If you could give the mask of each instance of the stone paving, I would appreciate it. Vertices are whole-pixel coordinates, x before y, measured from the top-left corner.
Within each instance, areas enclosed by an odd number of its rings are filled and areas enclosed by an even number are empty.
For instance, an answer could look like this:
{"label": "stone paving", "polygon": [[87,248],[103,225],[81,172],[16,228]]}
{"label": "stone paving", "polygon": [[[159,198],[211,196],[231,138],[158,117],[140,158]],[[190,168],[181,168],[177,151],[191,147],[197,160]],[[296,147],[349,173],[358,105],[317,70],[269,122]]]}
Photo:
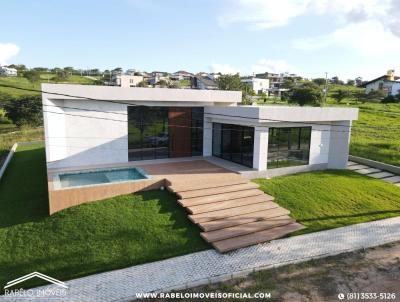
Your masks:
{"label": "stone paving", "polygon": [[[377,221],[353,225],[345,227],[277,240],[270,242],[237,250],[226,254],[220,254],[213,250],[209,250],[165,260],[98,274],[73,280],[66,282],[69,287],[66,296],[58,299],[56,301],[78,302],[95,301],[99,302],[114,301],[129,301],[135,298],[135,293],[169,291],[175,289],[177,290],[229,279],[233,277],[243,276],[248,273],[257,270],[324,257],[354,250],[376,246],[392,242],[400,241],[400,217],[396,217]],[[49,298],[26,298],[18,299],[0,296],[0,301],[55,301]],[[50,286],[45,286],[40,289],[50,288]]]}
{"label": "stone paving", "polygon": [[349,161],[347,167],[347,169],[364,175],[378,179],[380,179],[386,182],[391,183],[397,186],[400,186],[400,175],[396,175],[393,173],[382,170],[364,165],[359,164],[355,162]]}

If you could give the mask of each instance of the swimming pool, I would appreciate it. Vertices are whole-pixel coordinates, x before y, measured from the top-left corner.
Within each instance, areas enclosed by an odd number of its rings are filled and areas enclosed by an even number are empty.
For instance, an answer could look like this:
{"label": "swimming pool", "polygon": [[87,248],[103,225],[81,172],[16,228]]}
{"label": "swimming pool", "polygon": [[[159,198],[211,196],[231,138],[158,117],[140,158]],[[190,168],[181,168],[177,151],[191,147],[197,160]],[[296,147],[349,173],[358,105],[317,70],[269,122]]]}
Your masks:
{"label": "swimming pool", "polygon": [[91,186],[96,185],[115,183],[136,181],[150,178],[142,169],[135,167],[136,168],[119,168],[103,170],[95,170],[78,172],[64,173],[59,173],[54,176],[53,183],[54,189],[61,189],[73,187]]}

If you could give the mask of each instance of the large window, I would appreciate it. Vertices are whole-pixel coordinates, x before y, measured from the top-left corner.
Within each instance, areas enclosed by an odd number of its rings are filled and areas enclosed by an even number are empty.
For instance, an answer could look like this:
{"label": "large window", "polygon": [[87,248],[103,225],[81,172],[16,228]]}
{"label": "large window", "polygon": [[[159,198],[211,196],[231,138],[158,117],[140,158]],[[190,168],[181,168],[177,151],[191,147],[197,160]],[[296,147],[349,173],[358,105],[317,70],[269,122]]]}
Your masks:
{"label": "large window", "polygon": [[129,160],[144,160],[149,159],[164,158],[168,157],[169,153],[168,119],[168,108],[164,107],[128,106],[128,138]]}
{"label": "large window", "polygon": [[309,163],[309,157],[311,134],[311,127],[298,127],[294,128],[269,128],[268,157],[267,168],[269,169],[287,167],[291,166],[306,165]]}
{"label": "large window", "polygon": [[252,167],[253,163],[254,128],[236,125],[227,124],[213,123],[213,155],[227,160],[247,166]]}
{"label": "large window", "polygon": [[203,119],[204,109],[201,107],[195,107],[191,108],[185,107],[160,107],[138,106],[128,106],[128,137],[129,161],[174,157],[202,155],[203,151]]}

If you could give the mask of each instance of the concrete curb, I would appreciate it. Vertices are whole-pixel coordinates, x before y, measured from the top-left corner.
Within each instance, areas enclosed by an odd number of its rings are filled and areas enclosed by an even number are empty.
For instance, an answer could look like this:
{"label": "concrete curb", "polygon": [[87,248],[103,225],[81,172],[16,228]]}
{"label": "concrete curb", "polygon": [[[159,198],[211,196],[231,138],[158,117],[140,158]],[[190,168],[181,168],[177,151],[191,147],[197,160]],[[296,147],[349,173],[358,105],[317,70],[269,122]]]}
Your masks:
{"label": "concrete curb", "polygon": [[371,167],[387,171],[400,175],[400,167],[372,160],[364,158],[351,155],[349,155],[349,160],[350,160],[357,163],[367,165]]}
{"label": "concrete curb", "polygon": [[0,180],[1,180],[15,152],[18,146],[18,143],[14,143],[9,152],[3,164],[0,169]]}

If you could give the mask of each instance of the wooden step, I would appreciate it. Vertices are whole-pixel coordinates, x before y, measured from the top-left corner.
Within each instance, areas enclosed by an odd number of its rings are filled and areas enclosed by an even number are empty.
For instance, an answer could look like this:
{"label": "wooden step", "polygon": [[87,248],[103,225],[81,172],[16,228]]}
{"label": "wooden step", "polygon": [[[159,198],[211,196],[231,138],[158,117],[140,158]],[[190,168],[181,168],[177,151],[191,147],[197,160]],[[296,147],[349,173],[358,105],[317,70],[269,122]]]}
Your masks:
{"label": "wooden step", "polygon": [[230,192],[234,192],[251,189],[255,189],[260,188],[258,184],[247,182],[249,183],[240,184],[228,185],[220,187],[194,190],[183,192],[177,192],[176,194],[182,199],[192,198],[196,197],[212,195],[226,193]]}
{"label": "wooden step", "polygon": [[[242,198],[228,200],[211,203],[192,206],[186,208],[189,213],[192,214],[196,214],[215,211],[231,208],[239,207],[251,204],[270,201],[267,196],[261,195],[257,195],[259,196],[253,196]],[[260,196],[259,198],[254,198],[257,197]]]}
{"label": "wooden step", "polygon": [[[270,204],[269,202],[260,202],[262,203],[253,204],[240,207],[231,208],[222,210],[209,212],[193,215],[188,216],[189,220],[196,224],[216,220],[221,220],[229,217],[248,214],[271,209],[271,205],[275,205],[278,207],[275,203]],[[263,201],[263,195],[259,195],[251,198],[260,198],[261,201]]]}
{"label": "wooden step", "polygon": [[208,232],[235,226],[249,223],[262,220],[267,220],[274,219],[281,216],[288,215],[290,212],[287,210],[278,206],[276,203],[270,202],[265,202],[270,208],[266,210],[257,212],[244,214],[236,216],[230,217],[225,218],[220,220],[214,220],[206,222],[199,223],[199,226],[203,231]]}
{"label": "wooden step", "polygon": [[213,247],[218,251],[222,253],[244,247],[273,240],[281,237],[292,232],[300,230],[306,227],[302,225],[297,223],[292,223],[287,225],[277,227],[270,229],[257,232],[224,240],[212,242]]}
{"label": "wooden step", "polygon": [[196,184],[182,184],[182,183],[170,185],[169,188],[171,191],[177,193],[190,191],[194,190],[198,190],[205,189],[221,187],[233,185],[242,184],[248,183],[248,180],[245,179],[240,177],[236,177],[231,180],[227,180],[225,178],[224,181],[208,182],[204,182]]}
{"label": "wooden step", "polygon": [[187,199],[182,199],[178,200],[178,203],[184,207],[213,203],[223,201],[234,199],[242,198],[252,196],[262,195],[265,193],[264,192],[258,189],[251,189],[247,190],[242,190],[244,191],[226,193],[207,196],[196,197]]}
{"label": "wooden step", "polygon": [[294,219],[286,215],[272,218],[265,220],[255,221],[230,227],[208,232],[203,232],[199,235],[208,242],[213,242],[235,237],[257,232],[292,223],[296,222]]}

